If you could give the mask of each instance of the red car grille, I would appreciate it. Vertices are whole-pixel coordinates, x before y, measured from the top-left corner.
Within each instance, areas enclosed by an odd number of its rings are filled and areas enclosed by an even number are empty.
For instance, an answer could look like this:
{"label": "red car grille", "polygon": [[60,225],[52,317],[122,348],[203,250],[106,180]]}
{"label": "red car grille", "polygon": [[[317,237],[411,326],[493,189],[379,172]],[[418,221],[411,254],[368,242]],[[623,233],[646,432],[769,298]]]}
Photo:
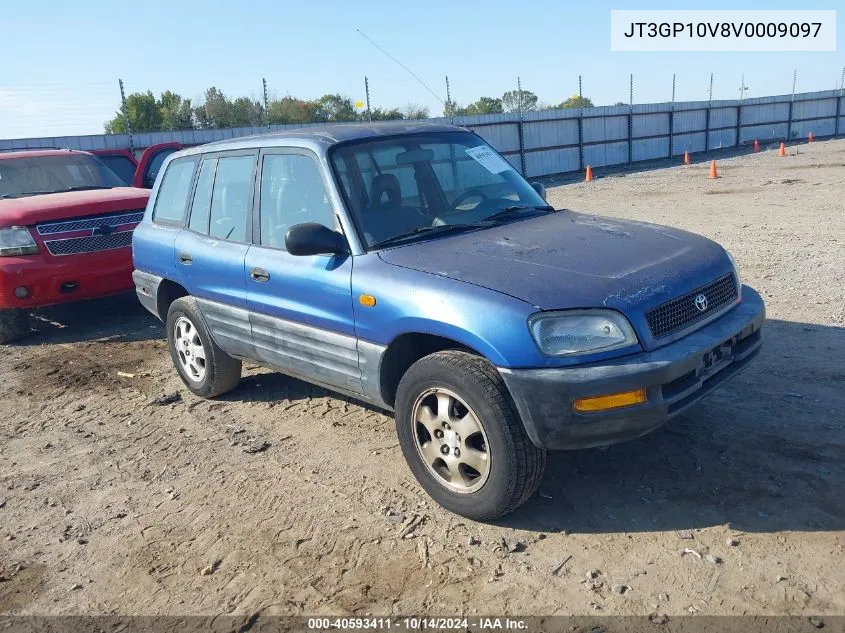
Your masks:
{"label": "red car grille", "polygon": [[97,215],[38,224],[36,228],[38,235],[51,238],[44,240],[44,244],[50,254],[57,256],[105,251],[129,247],[131,243],[133,230],[143,217],[144,210],[134,210],[115,213]]}

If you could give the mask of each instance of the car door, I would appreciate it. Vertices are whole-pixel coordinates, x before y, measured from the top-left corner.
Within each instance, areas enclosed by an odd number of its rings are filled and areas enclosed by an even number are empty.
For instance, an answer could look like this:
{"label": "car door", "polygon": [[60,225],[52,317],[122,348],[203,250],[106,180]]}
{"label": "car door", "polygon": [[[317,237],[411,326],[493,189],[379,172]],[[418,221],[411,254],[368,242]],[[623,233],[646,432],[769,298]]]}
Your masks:
{"label": "car door", "polygon": [[138,162],[133,154],[128,149],[120,148],[115,149],[93,150],[90,152],[95,155],[124,182],[128,186],[132,186],[138,166]]}
{"label": "car door", "polygon": [[187,224],[176,238],[175,247],[176,265],[183,285],[196,299],[215,340],[227,353],[238,356],[250,356],[253,348],[251,327],[247,307],[244,263],[250,240],[254,182],[257,159],[257,151],[232,151],[205,155],[199,167]]}
{"label": "car door", "polygon": [[351,292],[352,257],[344,255],[293,256],[285,250],[285,236],[290,227],[304,222],[316,222],[333,229],[339,228],[316,156],[305,150],[262,150],[252,245],[246,255],[247,294],[256,358],[306,380],[360,394],[361,381],[354,326]]}
{"label": "car door", "polygon": [[170,142],[152,145],[144,150],[137,162],[137,167],[135,171],[132,186],[142,188],[151,188],[155,182],[157,175],[165,159],[171,154],[182,149],[182,145],[177,142]]}

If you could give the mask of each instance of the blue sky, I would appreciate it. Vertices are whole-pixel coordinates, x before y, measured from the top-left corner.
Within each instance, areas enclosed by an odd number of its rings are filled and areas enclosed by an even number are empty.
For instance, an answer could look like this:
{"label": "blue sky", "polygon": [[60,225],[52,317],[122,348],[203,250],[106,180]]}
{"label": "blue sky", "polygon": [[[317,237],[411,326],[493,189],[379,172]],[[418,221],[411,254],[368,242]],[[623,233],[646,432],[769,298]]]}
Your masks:
{"label": "blue sky", "polygon": [[577,75],[583,75],[584,91],[598,106],[628,100],[628,75],[634,72],[635,102],[668,101],[673,73],[677,73],[677,100],[705,100],[710,73],[714,72],[714,98],[736,98],[743,72],[750,97],[791,92],[793,69],[798,69],[798,92],[837,88],[845,61],[845,7],[833,0],[809,3],[808,9],[840,9],[837,20],[838,53],[639,53],[610,51],[610,9],[794,9],[798,3],[774,0],[737,2],[568,2],[549,0],[506,1],[432,0],[425,2],[263,0],[182,2],[153,0],[122,2],[94,0],[66,2],[31,0],[3,3],[3,43],[8,56],[0,74],[0,138],[99,133],[119,104],[118,77],[123,78],[127,92],[170,89],[197,100],[211,84],[232,96],[260,96],[262,76],[267,79],[271,96],[294,95],[309,99],[332,91],[363,100],[363,76],[369,76],[372,106],[390,107],[421,103],[440,115],[442,105],[409,75],[355,31],[359,28],[417,74],[445,99],[444,75],[450,77],[453,99],[464,105],[483,95],[497,96],[516,87],[516,76],[545,103],[556,103],[577,92]]}

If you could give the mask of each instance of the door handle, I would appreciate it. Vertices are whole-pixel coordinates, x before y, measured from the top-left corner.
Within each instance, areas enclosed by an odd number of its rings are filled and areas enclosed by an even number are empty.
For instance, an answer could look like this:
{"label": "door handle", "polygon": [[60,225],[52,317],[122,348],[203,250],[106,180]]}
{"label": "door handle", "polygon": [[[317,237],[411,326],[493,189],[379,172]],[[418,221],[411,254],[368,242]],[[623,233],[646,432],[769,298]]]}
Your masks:
{"label": "door handle", "polygon": [[179,252],[179,260],[181,264],[187,265],[191,265],[193,261],[192,257],[189,253],[183,252]]}
{"label": "door handle", "polygon": [[250,277],[254,280],[258,282],[265,282],[269,281],[270,277],[269,272],[262,268],[255,267],[250,270]]}

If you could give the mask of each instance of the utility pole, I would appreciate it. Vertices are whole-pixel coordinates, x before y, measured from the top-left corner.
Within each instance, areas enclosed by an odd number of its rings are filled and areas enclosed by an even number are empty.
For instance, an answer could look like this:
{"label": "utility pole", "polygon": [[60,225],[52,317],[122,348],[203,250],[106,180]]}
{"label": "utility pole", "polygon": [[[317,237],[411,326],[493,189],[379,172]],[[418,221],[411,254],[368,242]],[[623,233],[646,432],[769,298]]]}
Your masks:
{"label": "utility pole", "polygon": [[519,121],[518,126],[521,168],[521,173],[523,177],[526,176],[526,168],[524,138],[523,109],[523,102],[521,84],[521,80],[519,76],[517,77],[518,99],[518,111]]}
{"label": "utility pole", "polygon": [[124,89],[124,85],[122,79],[119,79],[119,85],[121,97],[122,105],[122,111],[126,130],[129,136],[129,148],[130,152],[134,151],[133,144],[133,137],[127,110],[125,94]]}
{"label": "utility pole", "polygon": [[672,91],[671,102],[674,106],[676,94],[676,75],[677,74],[673,73],[672,84]]}
{"label": "utility pole", "polygon": [[748,88],[745,84],[744,79],[744,74],[742,74],[741,77],[741,84],[739,90],[740,96],[739,100],[741,105],[744,98],[744,95]]}
{"label": "utility pole", "polygon": [[450,89],[450,83],[447,75],[445,78],[446,88],[447,102],[447,111],[446,113],[449,119],[449,123],[452,124],[454,116],[454,108],[451,100]]}
{"label": "utility pole", "polygon": [[368,79],[365,75],[365,86],[366,106],[368,121],[372,123],[372,119],[370,105],[370,95],[369,90]]}
{"label": "utility pole", "polygon": [[271,129],[270,128],[269,115],[268,102],[268,98],[267,85],[266,78],[262,78],[263,90],[264,108],[265,118],[267,130]]}

